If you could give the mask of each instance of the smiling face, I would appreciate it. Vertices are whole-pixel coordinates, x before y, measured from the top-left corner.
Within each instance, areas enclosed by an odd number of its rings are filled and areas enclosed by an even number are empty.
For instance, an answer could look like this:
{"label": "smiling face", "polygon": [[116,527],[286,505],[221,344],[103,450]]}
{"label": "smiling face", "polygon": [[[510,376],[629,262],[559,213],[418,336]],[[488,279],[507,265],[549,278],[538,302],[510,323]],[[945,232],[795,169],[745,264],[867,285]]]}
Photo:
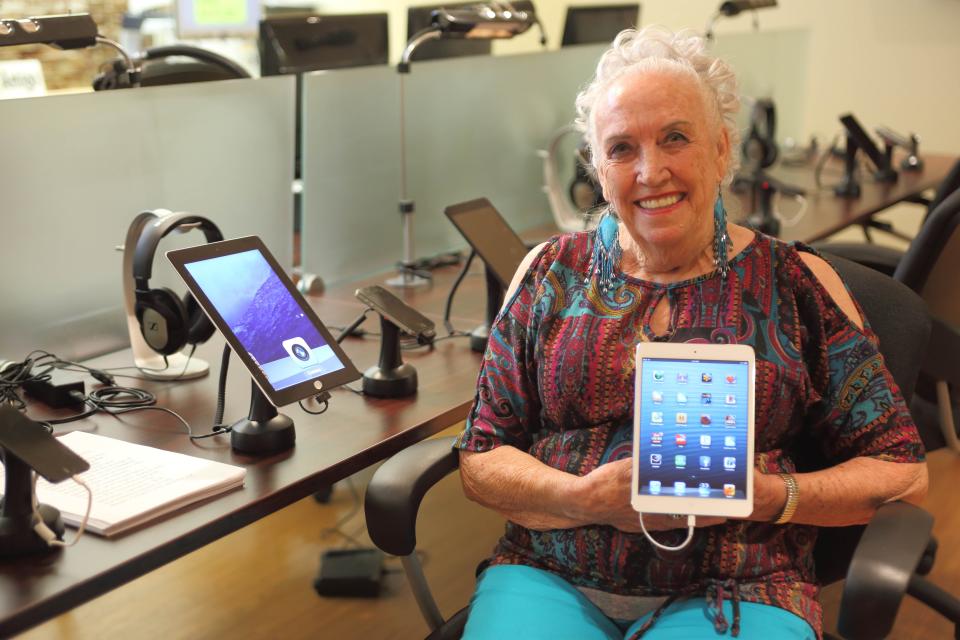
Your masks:
{"label": "smiling face", "polygon": [[712,238],[714,202],[729,159],[729,139],[716,108],[708,103],[697,79],[682,72],[667,69],[640,71],[626,74],[612,83],[598,101],[593,113],[597,145],[595,150],[597,171],[604,195],[621,219],[632,239],[644,253],[672,252],[686,246],[701,245]]}

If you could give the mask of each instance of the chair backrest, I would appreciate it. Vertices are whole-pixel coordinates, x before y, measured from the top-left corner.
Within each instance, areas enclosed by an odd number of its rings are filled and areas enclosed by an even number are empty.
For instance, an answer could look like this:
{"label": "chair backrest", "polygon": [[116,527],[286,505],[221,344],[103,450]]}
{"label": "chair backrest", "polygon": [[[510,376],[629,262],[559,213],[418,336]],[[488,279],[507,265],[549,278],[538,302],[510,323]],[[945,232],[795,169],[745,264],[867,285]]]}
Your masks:
{"label": "chair backrest", "polygon": [[[952,293],[958,266],[960,266],[960,243],[955,236],[960,225],[960,188],[946,197],[936,208],[922,226],[898,265],[893,277],[921,294],[929,304],[934,301],[934,292],[939,302],[942,286],[935,287],[935,291],[926,292],[928,283],[947,284],[946,293]],[[934,316],[941,317],[935,310]],[[956,296],[949,295],[945,297],[952,298]]]}
{"label": "chair backrest", "polygon": [[[930,334],[931,320],[923,300],[906,286],[879,272],[843,258],[827,256],[846,283],[879,340],[879,347],[888,368],[907,402],[911,399]],[[815,548],[814,555],[818,579],[825,585],[843,578],[863,530],[862,526],[821,528]],[[823,468],[826,464],[815,443],[808,441],[798,451],[798,465],[803,471]]]}
{"label": "chair backrest", "polygon": [[929,218],[939,205],[942,202],[950,195],[960,188],[960,159],[958,159],[947,175],[941,182],[937,188],[934,198],[930,203],[926,214],[924,217],[924,222]]}

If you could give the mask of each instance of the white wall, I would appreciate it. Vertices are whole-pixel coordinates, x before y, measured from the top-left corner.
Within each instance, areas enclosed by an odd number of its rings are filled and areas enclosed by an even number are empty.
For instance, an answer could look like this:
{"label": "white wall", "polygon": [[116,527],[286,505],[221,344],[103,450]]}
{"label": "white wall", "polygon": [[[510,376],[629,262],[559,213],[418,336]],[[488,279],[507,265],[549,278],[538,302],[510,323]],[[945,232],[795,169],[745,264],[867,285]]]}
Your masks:
{"label": "white wall", "polygon": [[[761,30],[767,33],[778,30],[809,30],[806,77],[793,79],[804,87],[796,93],[805,102],[798,110],[803,114],[804,131],[790,133],[803,138],[815,133],[823,141],[839,131],[838,114],[852,110],[869,129],[881,124],[903,132],[912,131],[922,136],[921,150],[960,153],[960,128],[956,116],[960,99],[960,41],[955,32],[960,23],[960,0],[780,0],[780,7],[758,12]],[[659,23],[675,29],[691,27],[702,31],[721,0],[641,0],[641,24]],[[324,0],[317,2],[319,10],[346,12],[385,11],[390,13],[392,59],[397,59],[405,41],[406,6],[435,3],[403,0]],[[548,48],[558,47],[567,5],[609,4],[612,0],[534,0],[550,40]],[[538,36],[529,32],[512,40],[495,43],[495,52],[504,53],[539,50]],[[749,32],[753,27],[749,15],[720,20],[715,31],[719,42],[725,34]]]}

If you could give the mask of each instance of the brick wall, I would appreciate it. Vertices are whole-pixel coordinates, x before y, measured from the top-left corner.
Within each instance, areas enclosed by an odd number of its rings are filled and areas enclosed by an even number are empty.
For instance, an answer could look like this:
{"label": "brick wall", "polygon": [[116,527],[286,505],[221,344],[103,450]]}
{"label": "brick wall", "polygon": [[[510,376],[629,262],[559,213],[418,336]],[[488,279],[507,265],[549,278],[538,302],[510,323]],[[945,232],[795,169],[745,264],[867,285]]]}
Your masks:
{"label": "brick wall", "polygon": [[[13,47],[0,47],[0,60],[21,59],[39,59],[43,66],[47,90],[56,90],[90,86],[101,65],[116,57],[116,52],[110,48],[101,46],[89,49],[63,51],[44,45],[26,45]],[[127,7],[127,0],[0,0],[0,18],[20,18],[32,16],[89,12],[99,27],[101,35],[116,41],[119,37],[122,16]]]}

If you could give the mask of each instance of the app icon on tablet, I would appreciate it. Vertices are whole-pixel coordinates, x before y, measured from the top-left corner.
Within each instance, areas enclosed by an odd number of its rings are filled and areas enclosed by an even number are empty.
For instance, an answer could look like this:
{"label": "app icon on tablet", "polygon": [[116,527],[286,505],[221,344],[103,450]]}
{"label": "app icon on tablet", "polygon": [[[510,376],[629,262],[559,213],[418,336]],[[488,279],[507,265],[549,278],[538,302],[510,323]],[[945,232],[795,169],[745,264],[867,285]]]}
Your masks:
{"label": "app icon on tablet", "polygon": [[723,485],[724,496],[730,498],[735,497],[736,492],[736,488],[734,484],[727,483]]}
{"label": "app icon on tablet", "polygon": [[686,483],[682,481],[676,481],[674,484],[674,491],[676,495],[684,495],[686,491]]}
{"label": "app icon on tablet", "polygon": [[651,453],[650,456],[650,463],[653,468],[659,468],[662,462],[662,455],[658,453]]}
{"label": "app icon on tablet", "polygon": [[675,417],[677,425],[683,425],[687,424],[687,413],[683,412],[677,412]]}
{"label": "app icon on tablet", "polygon": [[705,482],[700,482],[698,488],[699,494],[703,497],[709,497],[711,489],[709,483]]}
{"label": "app icon on tablet", "polygon": [[699,436],[700,446],[703,448],[709,448],[712,443],[712,436],[708,434],[704,434]]}
{"label": "app icon on tablet", "polygon": [[651,494],[656,495],[660,494],[661,490],[661,482],[658,480],[651,480],[649,483],[649,490]]}
{"label": "app icon on tablet", "polygon": [[712,374],[708,372],[703,372],[701,375],[701,381],[704,383],[711,383],[713,378]]}
{"label": "app icon on tablet", "polygon": [[686,435],[682,433],[677,433],[679,434],[675,434],[675,442],[678,447],[683,447],[687,444],[687,439]]}
{"label": "app icon on tablet", "polygon": [[724,457],[723,461],[724,469],[729,470],[736,470],[736,457]]}
{"label": "app icon on tablet", "polygon": [[658,446],[662,445],[663,435],[664,435],[662,431],[655,431],[651,433],[651,446]]}
{"label": "app icon on tablet", "polygon": [[652,411],[651,414],[651,422],[655,424],[659,424],[663,423],[663,411]]}
{"label": "app icon on tablet", "polygon": [[663,382],[665,379],[665,373],[661,370],[654,370],[652,375],[654,382]]}
{"label": "app icon on tablet", "polygon": [[712,404],[712,394],[710,393],[702,393],[701,396],[701,403],[704,404]]}

